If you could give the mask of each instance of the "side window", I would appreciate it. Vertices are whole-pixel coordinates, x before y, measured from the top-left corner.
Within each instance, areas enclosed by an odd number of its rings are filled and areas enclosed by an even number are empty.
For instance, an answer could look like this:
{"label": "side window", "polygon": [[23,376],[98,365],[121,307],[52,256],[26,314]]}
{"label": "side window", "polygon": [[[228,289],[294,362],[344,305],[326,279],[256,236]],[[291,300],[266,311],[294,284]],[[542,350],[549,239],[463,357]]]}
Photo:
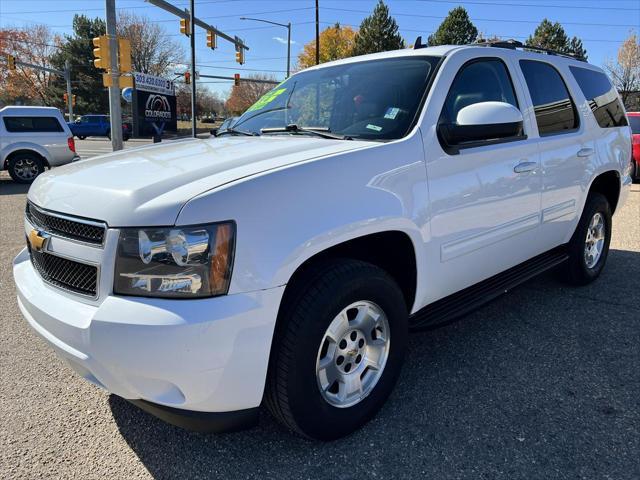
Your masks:
{"label": "side window", "polygon": [[566,132],[578,128],[579,122],[574,103],[562,78],[556,69],[549,64],[543,62],[527,60],[520,60],[520,64],[533,104],[539,132],[541,136]]}
{"label": "side window", "polygon": [[483,59],[474,61],[462,67],[456,76],[447,96],[441,116],[441,120],[450,123],[455,123],[459,111],[463,108],[476,103],[491,101],[498,101],[508,103],[518,108],[518,105],[513,86],[508,72],[503,62],[498,59]]}
{"label": "side window", "polygon": [[607,76],[603,73],[583,68],[571,66],[570,69],[580,88],[588,102],[591,109],[600,127],[606,128],[626,126],[627,122],[623,108],[616,90],[611,84]]}
{"label": "side window", "polygon": [[40,132],[64,132],[63,128],[55,117],[4,117],[4,122],[6,130],[13,133]]}
{"label": "side window", "polygon": [[444,103],[443,109],[438,122],[438,136],[443,148],[450,153],[456,153],[460,148],[480,146],[489,143],[495,143],[523,138],[522,131],[522,122],[505,124],[473,125],[459,125],[457,121],[459,112],[464,108],[474,104],[485,102],[499,102],[506,103],[518,108],[518,104],[512,82],[506,66],[499,58],[482,58],[469,62],[461,67],[453,81]]}

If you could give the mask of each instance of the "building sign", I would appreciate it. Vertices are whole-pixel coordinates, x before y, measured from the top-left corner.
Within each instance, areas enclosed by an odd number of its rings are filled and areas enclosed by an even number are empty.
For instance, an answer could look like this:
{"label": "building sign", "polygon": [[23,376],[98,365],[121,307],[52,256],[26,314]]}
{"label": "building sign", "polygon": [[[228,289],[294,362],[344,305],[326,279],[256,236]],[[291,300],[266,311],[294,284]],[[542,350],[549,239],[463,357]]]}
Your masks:
{"label": "building sign", "polygon": [[136,136],[145,136],[160,135],[163,131],[177,132],[177,119],[175,90],[173,81],[164,78],[142,73],[134,72],[135,88],[132,107],[133,121],[133,126]]}
{"label": "building sign", "polygon": [[168,79],[144,73],[134,72],[135,83],[135,87],[137,90],[162,94],[169,95],[175,95],[174,81]]}

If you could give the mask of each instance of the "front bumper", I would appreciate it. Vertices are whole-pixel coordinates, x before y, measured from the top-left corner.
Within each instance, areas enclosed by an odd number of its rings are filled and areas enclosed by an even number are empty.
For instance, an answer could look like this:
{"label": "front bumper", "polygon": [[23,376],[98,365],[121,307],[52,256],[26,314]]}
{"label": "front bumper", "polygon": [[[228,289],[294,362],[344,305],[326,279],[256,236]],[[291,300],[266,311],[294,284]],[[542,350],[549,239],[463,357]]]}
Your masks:
{"label": "front bumper", "polygon": [[149,403],[169,407],[165,410],[175,414],[174,409],[202,412],[226,412],[253,409],[261,404],[276,317],[284,286],[266,290],[198,300],[177,300],[108,296],[98,305],[83,303],[45,283],[33,268],[28,252],[25,248],[15,259],[13,268],[20,310],[29,323],[78,374],[93,383],[126,399],[145,401],[135,403],[142,407]]}

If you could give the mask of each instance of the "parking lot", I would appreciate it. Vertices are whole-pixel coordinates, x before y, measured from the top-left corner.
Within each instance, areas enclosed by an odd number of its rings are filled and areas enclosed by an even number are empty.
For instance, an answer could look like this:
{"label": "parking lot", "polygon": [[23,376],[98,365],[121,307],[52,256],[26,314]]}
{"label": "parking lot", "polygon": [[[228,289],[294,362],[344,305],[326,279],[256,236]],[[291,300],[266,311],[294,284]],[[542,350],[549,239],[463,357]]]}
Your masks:
{"label": "parking lot", "polygon": [[[581,479],[639,479],[640,471],[640,185],[634,185],[627,205],[614,216],[614,233],[607,267],[599,281],[580,289],[565,287],[549,272],[449,326],[411,336],[410,349],[399,385],[379,415],[367,426],[346,439],[326,444],[301,439],[283,430],[264,412],[259,426],[249,431],[223,435],[193,434],[165,424],[115,396],[103,392],[76,377],[30,329],[17,310],[10,261],[24,245],[22,222],[27,187],[13,183],[4,171],[0,175],[0,363],[0,478],[308,478],[347,479],[364,478]],[[109,150],[107,141],[77,141],[79,151],[85,158]]]}

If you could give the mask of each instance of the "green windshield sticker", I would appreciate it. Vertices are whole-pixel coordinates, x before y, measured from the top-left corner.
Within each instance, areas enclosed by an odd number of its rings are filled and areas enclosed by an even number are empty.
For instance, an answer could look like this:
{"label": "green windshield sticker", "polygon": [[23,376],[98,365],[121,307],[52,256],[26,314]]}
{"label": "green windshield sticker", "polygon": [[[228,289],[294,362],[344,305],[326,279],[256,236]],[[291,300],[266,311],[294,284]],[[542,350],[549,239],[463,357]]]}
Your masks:
{"label": "green windshield sticker", "polygon": [[248,112],[258,110],[263,108],[267,105],[273,101],[279,96],[286,91],[286,88],[276,89],[272,90],[264,95],[254,104],[246,111]]}

